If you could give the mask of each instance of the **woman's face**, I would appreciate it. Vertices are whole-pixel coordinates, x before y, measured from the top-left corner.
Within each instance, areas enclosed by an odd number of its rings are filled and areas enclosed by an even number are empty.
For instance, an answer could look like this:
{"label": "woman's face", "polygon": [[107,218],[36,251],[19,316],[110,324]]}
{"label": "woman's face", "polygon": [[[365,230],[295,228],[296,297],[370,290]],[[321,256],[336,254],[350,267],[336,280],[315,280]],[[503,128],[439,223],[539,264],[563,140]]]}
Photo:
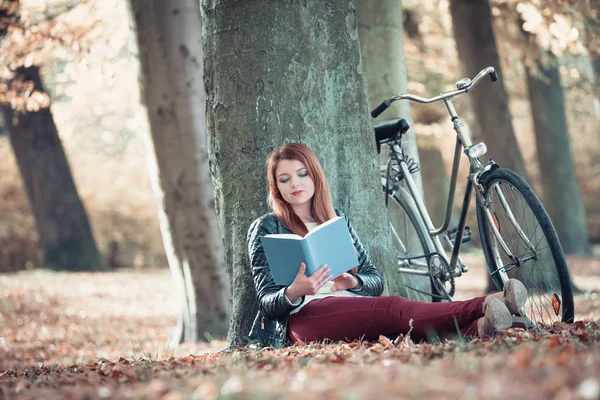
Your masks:
{"label": "woman's face", "polygon": [[309,205],[314,195],[314,181],[309,175],[306,167],[301,161],[295,160],[282,160],[278,162],[275,173],[277,187],[284,200],[294,208],[300,206]]}

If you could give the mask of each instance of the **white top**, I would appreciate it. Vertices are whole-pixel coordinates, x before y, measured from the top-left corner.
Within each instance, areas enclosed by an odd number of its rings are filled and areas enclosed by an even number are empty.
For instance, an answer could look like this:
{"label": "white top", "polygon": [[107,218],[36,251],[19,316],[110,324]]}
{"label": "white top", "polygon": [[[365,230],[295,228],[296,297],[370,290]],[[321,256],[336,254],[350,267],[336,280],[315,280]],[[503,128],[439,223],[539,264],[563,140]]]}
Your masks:
{"label": "white top", "polygon": [[318,223],[316,222],[312,222],[308,223],[305,223],[306,228],[307,226],[308,231],[310,231],[317,227],[318,225]]}
{"label": "white top", "polygon": [[[347,290],[342,290],[334,292],[331,291],[331,287],[334,281],[329,281],[321,287],[317,293],[313,295],[306,295],[303,303],[289,313],[291,314],[289,315],[297,313],[300,309],[313,300],[320,299],[328,297],[361,297],[361,295],[351,292]],[[306,227],[310,231],[318,226],[318,223],[314,222],[315,223],[305,223]],[[296,303],[291,303],[286,295],[286,299],[293,305],[300,303],[302,299],[298,299]]]}

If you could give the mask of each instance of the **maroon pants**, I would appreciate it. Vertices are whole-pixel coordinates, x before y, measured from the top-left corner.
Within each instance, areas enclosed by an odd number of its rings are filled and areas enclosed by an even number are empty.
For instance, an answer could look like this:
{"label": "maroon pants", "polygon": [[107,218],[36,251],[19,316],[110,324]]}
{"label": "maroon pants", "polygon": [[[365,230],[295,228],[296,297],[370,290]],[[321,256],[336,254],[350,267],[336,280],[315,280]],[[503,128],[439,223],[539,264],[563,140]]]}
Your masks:
{"label": "maroon pants", "polygon": [[465,301],[429,303],[412,301],[400,296],[382,296],[380,297],[329,297],[311,301],[297,313],[291,315],[288,327],[288,337],[295,342],[299,340],[304,342],[328,340],[334,341],[345,340],[351,341],[361,339],[374,340],[383,335],[395,338],[401,333],[406,335],[410,331],[410,336],[413,341],[419,341],[429,337],[460,333],[464,336],[477,336],[477,320],[484,316],[483,309],[484,296]]}

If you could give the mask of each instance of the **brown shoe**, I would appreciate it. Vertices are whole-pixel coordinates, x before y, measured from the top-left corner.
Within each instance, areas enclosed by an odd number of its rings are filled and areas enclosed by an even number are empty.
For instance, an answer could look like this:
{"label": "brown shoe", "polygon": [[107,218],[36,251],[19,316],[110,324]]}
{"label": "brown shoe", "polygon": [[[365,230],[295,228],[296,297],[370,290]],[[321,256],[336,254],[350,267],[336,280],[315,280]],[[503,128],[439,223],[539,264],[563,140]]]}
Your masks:
{"label": "brown shoe", "polygon": [[509,279],[504,285],[504,302],[511,314],[518,314],[520,309],[524,306],[527,300],[527,291],[524,285],[519,280],[515,279]]}
{"label": "brown shoe", "polygon": [[480,337],[489,337],[494,335],[499,330],[509,329],[512,325],[512,315],[502,300],[497,299],[493,299],[485,304],[485,316],[479,319],[477,324],[478,326],[478,333]]}

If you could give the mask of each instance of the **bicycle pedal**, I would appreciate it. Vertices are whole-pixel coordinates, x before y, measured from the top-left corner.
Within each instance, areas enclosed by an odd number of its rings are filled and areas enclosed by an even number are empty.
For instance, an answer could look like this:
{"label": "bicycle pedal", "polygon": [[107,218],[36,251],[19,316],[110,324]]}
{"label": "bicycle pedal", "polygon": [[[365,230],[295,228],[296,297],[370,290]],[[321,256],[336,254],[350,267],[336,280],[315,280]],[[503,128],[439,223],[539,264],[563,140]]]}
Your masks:
{"label": "bicycle pedal", "polygon": [[[454,244],[456,239],[457,231],[458,233],[458,228],[452,228],[447,231],[447,236],[450,242],[450,243]],[[469,226],[465,226],[465,231],[464,229],[462,240],[461,242],[464,243],[469,242],[471,239],[471,230]]]}

